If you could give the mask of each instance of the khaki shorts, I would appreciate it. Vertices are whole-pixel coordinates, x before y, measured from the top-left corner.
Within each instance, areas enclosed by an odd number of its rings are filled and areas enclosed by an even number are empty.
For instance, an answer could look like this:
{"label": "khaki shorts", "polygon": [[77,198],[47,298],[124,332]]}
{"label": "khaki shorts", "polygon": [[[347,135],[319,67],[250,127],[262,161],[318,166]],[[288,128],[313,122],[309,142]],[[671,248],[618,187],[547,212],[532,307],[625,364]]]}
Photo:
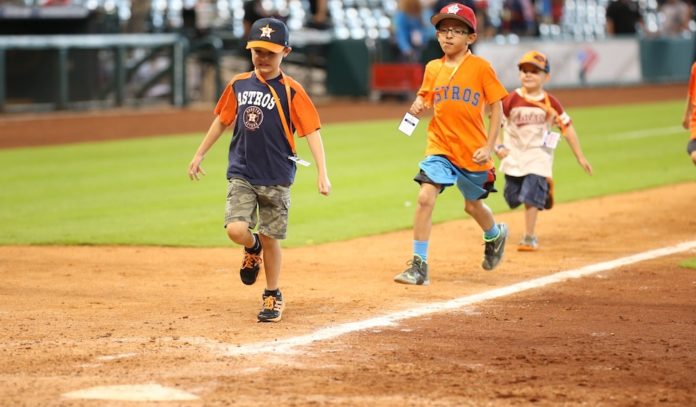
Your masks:
{"label": "khaki shorts", "polygon": [[229,181],[227,194],[224,226],[232,222],[241,221],[248,223],[250,229],[258,228],[258,232],[267,236],[280,240],[286,238],[290,200],[290,188],[286,186],[255,186],[242,179],[234,178]]}

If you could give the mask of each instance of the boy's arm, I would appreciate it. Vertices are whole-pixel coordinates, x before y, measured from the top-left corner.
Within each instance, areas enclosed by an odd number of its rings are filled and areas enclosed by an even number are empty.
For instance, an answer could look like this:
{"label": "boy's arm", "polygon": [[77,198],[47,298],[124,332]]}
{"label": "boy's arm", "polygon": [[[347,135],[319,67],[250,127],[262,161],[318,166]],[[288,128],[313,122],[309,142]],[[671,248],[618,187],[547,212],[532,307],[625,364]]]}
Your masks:
{"label": "boy's arm", "polygon": [[306,138],[312,155],[317,166],[318,177],[317,182],[318,189],[321,194],[327,196],[331,190],[331,184],[327,172],[324,149],[319,130],[315,130],[315,131],[307,135]]}
{"label": "boy's arm", "polygon": [[497,143],[502,121],[502,117],[503,111],[502,102],[500,100],[489,105],[490,109],[490,115],[486,146],[475,151],[473,157],[474,162],[481,165],[489,161]]}
{"label": "boy's arm", "polygon": [[691,95],[687,95],[687,102],[684,116],[682,124],[685,130],[690,128],[690,119],[692,115],[693,111],[693,106],[692,102]]}
{"label": "boy's arm", "polygon": [[218,115],[211,124],[211,125],[206,135],[197,150],[189,165],[188,173],[191,180],[199,180],[199,174],[204,175],[206,174],[200,165],[209,149],[213,146],[223,133],[227,126],[220,122]]}
{"label": "boy's arm", "polygon": [[576,158],[576,159],[581,166],[588,174],[592,175],[592,168],[589,162],[585,158],[581,148],[577,134],[572,124],[569,124],[566,129],[565,136],[572,151]]}

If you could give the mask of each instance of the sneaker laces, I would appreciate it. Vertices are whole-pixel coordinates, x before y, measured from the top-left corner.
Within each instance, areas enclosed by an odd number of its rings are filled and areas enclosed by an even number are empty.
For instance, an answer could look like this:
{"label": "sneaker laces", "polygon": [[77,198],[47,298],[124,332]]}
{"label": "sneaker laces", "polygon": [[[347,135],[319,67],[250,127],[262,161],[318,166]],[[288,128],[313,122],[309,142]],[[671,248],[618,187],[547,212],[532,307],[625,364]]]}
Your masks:
{"label": "sneaker laces", "polygon": [[270,296],[264,297],[264,302],[263,306],[265,310],[273,310],[275,309],[276,299],[272,295],[268,295]]}
{"label": "sneaker laces", "polygon": [[260,255],[251,253],[245,251],[244,256],[242,268],[252,268],[262,263],[262,259]]}

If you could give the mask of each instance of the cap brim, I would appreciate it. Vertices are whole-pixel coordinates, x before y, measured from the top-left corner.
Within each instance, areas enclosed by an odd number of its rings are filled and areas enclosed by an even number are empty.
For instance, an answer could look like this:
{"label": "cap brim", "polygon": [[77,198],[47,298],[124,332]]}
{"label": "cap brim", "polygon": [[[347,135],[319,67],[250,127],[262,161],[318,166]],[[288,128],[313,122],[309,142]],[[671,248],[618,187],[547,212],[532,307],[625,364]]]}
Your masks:
{"label": "cap brim", "polygon": [[523,65],[531,65],[535,67],[544,72],[549,72],[546,70],[546,66],[542,65],[535,61],[531,61],[524,60],[526,61],[520,61],[518,64],[518,68],[519,68]]}
{"label": "cap brim", "polygon": [[246,49],[258,48],[262,48],[275,53],[279,53],[283,51],[285,47],[281,45],[273,43],[266,41],[249,41],[247,44]]}
{"label": "cap brim", "polygon": [[449,19],[453,19],[458,20],[466,24],[466,25],[470,30],[471,34],[476,32],[476,28],[472,26],[470,22],[464,18],[460,16],[455,14],[445,13],[440,13],[432,16],[431,18],[431,22],[433,26],[437,26],[442,20]]}

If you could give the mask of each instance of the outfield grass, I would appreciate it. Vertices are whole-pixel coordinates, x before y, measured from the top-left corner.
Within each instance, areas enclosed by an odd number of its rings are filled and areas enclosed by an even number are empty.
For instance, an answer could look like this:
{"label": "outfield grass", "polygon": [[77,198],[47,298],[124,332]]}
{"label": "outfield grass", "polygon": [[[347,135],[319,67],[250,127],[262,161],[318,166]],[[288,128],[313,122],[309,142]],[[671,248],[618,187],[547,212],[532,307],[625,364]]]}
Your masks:
{"label": "outfield grass", "polygon": [[[0,175],[0,244],[117,244],[195,246],[221,246],[229,244],[222,229],[228,138],[222,138],[209,153],[203,165],[208,174],[201,182],[190,182],[187,177],[187,164],[202,138],[202,134],[197,134],[34,148],[0,150],[4,170]],[[425,120],[413,136],[407,137],[396,130],[400,117],[391,120],[359,123],[326,125],[322,131],[333,189],[330,198],[316,193],[316,168],[300,167],[293,187],[289,237],[283,244],[288,247],[323,242],[410,228],[417,188],[412,179],[424,149]],[[555,168],[556,200],[562,202],[694,180],[694,169],[685,152],[687,134],[679,125],[683,112],[683,101],[616,107],[570,109],[584,150],[595,171],[594,177],[587,176],[577,164],[565,142],[558,149]],[[449,189],[438,201],[434,222],[463,218],[463,203],[457,191]],[[500,192],[486,201],[497,212],[507,210]],[[304,140],[297,142],[299,155],[310,161],[312,157]],[[504,184],[501,178],[497,185],[501,192]]]}

